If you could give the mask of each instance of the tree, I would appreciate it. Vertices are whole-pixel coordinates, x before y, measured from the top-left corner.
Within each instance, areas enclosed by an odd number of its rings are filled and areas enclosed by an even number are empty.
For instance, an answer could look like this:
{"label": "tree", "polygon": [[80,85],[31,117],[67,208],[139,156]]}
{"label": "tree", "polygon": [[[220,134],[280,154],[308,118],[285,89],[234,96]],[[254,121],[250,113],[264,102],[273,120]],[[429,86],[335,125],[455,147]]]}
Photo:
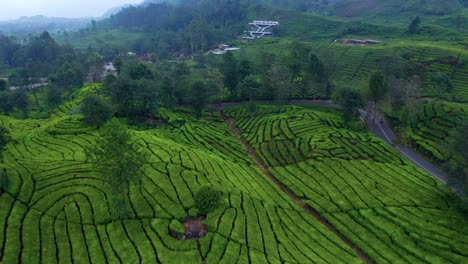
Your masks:
{"label": "tree", "polygon": [[306,65],[302,89],[303,97],[310,90],[312,90],[312,94],[314,98],[317,96],[329,96],[331,86],[329,86],[328,78],[325,66],[319,58],[315,54],[311,53],[308,55],[308,59]]}
{"label": "tree", "polygon": [[192,84],[191,89],[191,93],[192,97],[191,104],[197,116],[201,116],[203,110],[206,106],[208,102],[208,99],[206,85],[203,81],[197,80]]}
{"label": "tree", "polygon": [[12,97],[12,101],[15,108],[22,113],[23,118],[24,118],[28,117],[29,113],[30,100],[27,94],[25,89],[17,89],[14,93]]}
{"label": "tree", "polygon": [[343,88],[337,91],[337,102],[342,106],[344,111],[343,114],[345,122],[346,123],[348,123],[360,117],[359,109],[364,106],[363,105],[363,101],[360,93],[359,92],[349,88]]}
{"label": "tree", "polygon": [[257,78],[253,75],[248,75],[243,79],[239,85],[239,89],[241,94],[241,98],[249,100],[249,102],[253,102],[256,98],[255,98],[257,94],[258,94],[260,89],[260,85],[257,81]]}
{"label": "tree", "polygon": [[378,107],[380,103],[385,97],[389,91],[389,87],[386,76],[380,71],[375,71],[370,74],[369,83],[368,90],[367,88],[366,94],[368,105],[366,120],[369,124],[373,124],[375,121]]}
{"label": "tree", "polygon": [[239,71],[238,75],[240,80],[242,80],[249,75],[253,73],[253,69],[250,61],[246,59],[244,59],[240,61],[239,66]]}
{"label": "tree", "polygon": [[290,69],[292,74],[292,78],[303,77],[305,71],[307,67],[307,60],[303,59],[308,57],[310,53],[311,52],[309,47],[308,47],[303,43],[297,41],[293,41],[291,44],[289,55],[287,59],[287,63],[289,68]]}
{"label": "tree", "polygon": [[220,207],[221,205],[221,197],[223,196],[223,192],[218,190],[217,190],[211,186],[207,186],[202,188],[195,194],[194,198],[195,206],[198,210],[199,213],[206,215],[211,212]]}
{"label": "tree", "polygon": [[135,142],[129,130],[116,119],[112,119],[103,126],[100,130],[100,135],[94,146],[88,150],[88,155],[92,160],[95,167],[102,173],[103,179],[108,188],[114,197],[110,200],[114,201],[111,210],[114,216],[123,219],[129,217],[128,204],[130,186],[136,185],[140,185],[143,174],[143,166],[145,163],[145,155]]}
{"label": "tree", "polygon": [[279,105],[289,98],[291,91],[291,76],[288,70],[283,66],[273,65],[269,71],[264,75],[263,81],[265,88],[267,98],[274,99]]}
{"label": "tree", "polygon": [[413,18],[408,28],[408,32],[411,34],[415,34],[419,33],[420,28],[421,20],[419,16],[415,16],[417,17]]}
{"label": "tree", "polygon": [[153,116],[157,114],[159,98],[159,91],[160,83],[155,79],[155,75],[152,69],[149,65],[141,63],[133,63],[135,64],[125,65],[120,74],[115,80],[110,79],[106,81],[106,89],[113,104],[116,108],[117,115],[120,116],[132,117]]}
{"label": "tree", "polygon": [[113,113],[112,106],[105,100],[101,97],[94,95],[88,94],[83,100],[81,106],[81,111],[84,116],[84,122],[91,125],[95,126],[100,127],[113,117]]}
{"label": "tree", "polygon": [[13,111],[14,107],[13,101],[12,98],[12,93],[8,91],[0,91],[0,111],[1,111],[6,114],[8,114]]}
{"label": "tree", "polygon": [[62,103],[63,98],[62,97],[62,90],[57,86],[52,84],[48,86],[46,92],[46,100],[47,104],[51,109],[57,106],[61,103]]}
{"label": "tree", "polygon": [[175,84],[173,80],[173,79],[168,76],[165,76],[162,81],[161,92],[161,98],[162,104],[163,104],[167,107],[172,108],[175,104],[176,100],[175,91]]}
{"label": "tree", "polygon": [[238,68],[237,61],[232,52],[226,52],[223,58],[223,65],[222,70],[223,68],[224,82],[225,86],[230,90],[232,98],[236,96],[236,92],[238,81]]}
{"label": "tree", "polygon": [[8,82],[5,80],[4,79],[0,79],[0,91],[4,91],[7,90],[8,86]]}

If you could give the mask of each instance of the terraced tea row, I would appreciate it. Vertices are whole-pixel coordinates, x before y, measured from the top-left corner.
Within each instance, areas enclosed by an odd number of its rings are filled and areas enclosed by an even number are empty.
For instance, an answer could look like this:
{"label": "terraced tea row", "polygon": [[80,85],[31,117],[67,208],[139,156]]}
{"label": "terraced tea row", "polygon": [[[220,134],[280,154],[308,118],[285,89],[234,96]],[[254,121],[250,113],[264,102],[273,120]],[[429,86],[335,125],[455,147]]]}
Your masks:
{"label": "terraced tea row", "polygon": [[[447,187],[421,170],[410,164],[380,140],[368,133],[351,132],[343,128],[338,113],[320,108],[310,108],[294,106],[281,107],[269,106],[258,106],[259,111],[252,116],[245,107],[227,109],[226,114],[235,120],[244,137],[265,161],[271,174],[306,203],[325,216],[332,225],[359,247],[377,263],[405,262],[410,263],[460,263],[468,261],[468,230],[465,219],[462,214],[451,206],[449,197],[453,195]],[[302,147],[289,147],[279,144],[289,134],[295,136],[295,142],[309,142],[307,156]],[[290,153],[289,157],[303,157],[292,162],[283,162],[277,153]],[[333,143],[338,149],[342,148],[347,155],[330,151],[328,146]],[[345,140],[351,134],[355,144],[353,149]],[[275,149],[262,147],[265,143],[280,145]],[[279,127],[287,128],[288,132],[280,133]],[[255,135],[268,135],[260,137]]]}
{"label": "terraced tea row", "polygon": [[[185,122],[180,128],[168,127],[133,132],[138,143],[148,155],[148,161],[140,187],[132,187],[126,197],[130,205],[130,218],[123,222],[113,218],[110,212],[114,202],[112,193],[107,188],[99,171],[95,170],[85,154],[84,149],[94,144],[98,139],[96,131],[81,124],[79,116],[70,116],[65,112],[61,115],[41,122],[33,120],[20,121],[5,117],[0,117],[3,123],[12,129],[13,142],[7,146],[1,166],[7,169],[9,184],[7,192],[0,194],[0,263],[50,263],[69,262],[92,263],[203,263],[308,263],[312,262],[333,263],[355,263],[359,261],[354,251],[316,220],[305,213],[253,166],[245,151],[223,122],[218,118],[196,120],[181,114]],[[224,206],[209,215],[205,221],[209,229],[208,235],[197,242],[193,240],[178,240],[169,235],[169,225],[172,219],[184,220],[187,216],[187,211],[194,206],[194,194],[204,185],[212,185],[224,192]]]}
{"label": "terraced tea row", "polygon": [[450,134],[462,121],[468,119],[468,109],[465,105],[453,103],[443,103],[435,102],[433,103],[428,103],[421,106],[416,116],[411,125],[412,132],[410,136],[418,149],[427,155],[441,162],[447,161],[444,148],[449,144]]}

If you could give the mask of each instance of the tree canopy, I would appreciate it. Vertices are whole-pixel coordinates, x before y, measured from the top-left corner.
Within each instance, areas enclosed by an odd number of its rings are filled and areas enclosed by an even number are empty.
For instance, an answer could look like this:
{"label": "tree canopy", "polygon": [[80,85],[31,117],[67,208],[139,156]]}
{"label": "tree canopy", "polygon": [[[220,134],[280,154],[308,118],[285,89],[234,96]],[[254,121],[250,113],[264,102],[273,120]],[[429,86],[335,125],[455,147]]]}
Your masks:
{"label": "tree canopy", "polygon": [[130,185],[139,185],[143,172],[143,166],[146,162],[144,153],[134,141],[130,131],[116,119],[112,119],[101,128],[98,139],[95,145],[88,150],[89,155],[92,159],[93,163],[102,174],[103,179],[108,186],[115,199],[113,206],[114,216],[122,219],[129,216],[127,199]]}

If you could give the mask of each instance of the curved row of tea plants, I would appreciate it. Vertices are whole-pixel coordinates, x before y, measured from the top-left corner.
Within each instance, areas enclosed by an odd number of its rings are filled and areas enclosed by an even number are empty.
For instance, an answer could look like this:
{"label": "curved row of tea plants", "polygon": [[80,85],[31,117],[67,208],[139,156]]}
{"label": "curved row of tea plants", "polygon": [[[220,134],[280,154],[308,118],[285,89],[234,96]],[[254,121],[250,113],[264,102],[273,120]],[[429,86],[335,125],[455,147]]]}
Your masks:
{"label": "curved row of tea plants", "polygon": [[[130,206],[129,218],[123,222],[111,217],[112,196],[103,181],[100,172],[96,171],[86,156],[84,149],[94,144],[98,139],[96,130],[80,123],[81,117],[67,114],[75,108],[74,104],[67,104],[60,107],[49,120],[17,120],[4,116],[0,117],[1,123],[10,129],[13,139],[4,153],[4,162],[0,166],[6,169],[9,182],[6,192],[0,193],[0,263],[203,263],[323,263],[360,263],[354,251],[314,218],[302,211],[275,185],[254,166],[237,140],[218,116],[196,120],[182,113],[177,115],[185,122],[179,128],[170,126],[132,132],[138,143],[148,155],[145,174],[139,187],[133,186],[127,196]],[[183,221],[194,204],[194,194],[204,185],[211,185],[225,193],[222,207],[208,215],[205,222],[209,230],[207,236],[198,240],[177,240],[169,235],[170,222],[174,219]]]}
{"label": "curved row of tea plants", "polygon": [[[446,186],[423,171],[406,161],[390,147],[369,133],[353,132],[343,128],[340,114],[335,111],[294,106],[258,106],[258,112],[253,115],[244,107],[227,109],[226,114],[235,120],[235,124],[269,167],[269,171],[307,204],[314,208],[342,233],[378,263],[462,263],[468,261],[468,227],[465,217],[450,205],[451,193]],[[297,144],[291,147],[281,142],[292,139]]]}
{"label": "curved row of tea plants", "polygon": [[451,133],[462,121],[468,119],[468,108],[466,105],[453,103],[441,102],[435,102],[422,105],[416,115],[414,120],[412,121],[410,138],[419,150],[429,156],[442,163],[447,160],[446,149],[449,144]]}

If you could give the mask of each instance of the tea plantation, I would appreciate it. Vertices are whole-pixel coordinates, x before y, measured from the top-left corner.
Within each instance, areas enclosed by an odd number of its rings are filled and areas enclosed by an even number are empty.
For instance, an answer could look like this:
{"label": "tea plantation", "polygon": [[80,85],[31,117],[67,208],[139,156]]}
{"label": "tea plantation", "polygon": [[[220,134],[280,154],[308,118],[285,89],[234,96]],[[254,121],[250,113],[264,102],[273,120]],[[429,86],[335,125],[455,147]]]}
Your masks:
{"label": "tea plantation", "polygon": [[421,105],[411,125],[411,132],[410,136],[419,150],[435,160],[442,163],[447,161],[448,158],[445,152],[445,148],[450,144],[451,131],[461,123],[468,118],[468,107],[464,104],[444,102],[434,102]]}
{"label": "tea plantation", "polygon": [[468,226],[463,215],[453,208],[449,202],[450,193],[445,185],[409,163],[379,139],[368,133],[344,130],[340,115],[328,109],[293,106],[260,106],[254,115],[245,107],[239,107],[226,110],[227,115],[234,119],[243,136],[262,159],[273,176],[322,215],[343,234],[370,256],[377,263],[464,263],[468,261]]}
{"label": "tea plantation", "polygon": [[[96,130],[81,123],[81,116],[69,114],[75,112],[76,103],[67,103],[58,108],[49,120],[18,120],[5,116],[0,116],[0,122],[11,131],[13,139],[6,149],[2,166],[7,171],[9,183],[6,192],[0,193],[0,263],[228,263],[361,263],[355,252],[321,223],[306,213],[254,166],[243,148],[222,120],[216,115],[197,120],[182,111],[167,114],[174,120],[185,120],[180,123],[147,130],[132,129],[133,135],[148,155],[148,160],[140,187],[133,187],[127,197],[131,207],[130,218],[122,222],[112,218],[110,212],[110,191],[105,188],[100,172],[95,170],[85,154],[84,149],[94,144],[98,139]],[[206,236],[198,240],[178,240],[169,235],[169,226],[172,219],[185,220],[189,209],[194,206],[193,197],[197,190],[206,185],[212,185],[224,192],[222,208],[210,213],[205,221],[209,231]]]}

